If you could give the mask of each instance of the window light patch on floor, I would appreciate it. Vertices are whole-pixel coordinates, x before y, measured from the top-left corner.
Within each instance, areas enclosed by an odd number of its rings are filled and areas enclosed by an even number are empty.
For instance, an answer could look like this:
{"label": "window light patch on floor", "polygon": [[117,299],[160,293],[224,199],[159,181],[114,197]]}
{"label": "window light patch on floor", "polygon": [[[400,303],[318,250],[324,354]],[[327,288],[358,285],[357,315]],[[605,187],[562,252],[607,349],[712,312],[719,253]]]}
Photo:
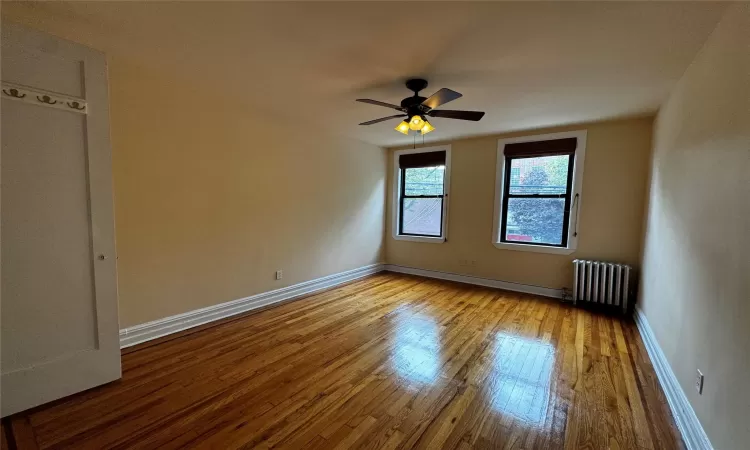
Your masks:
{"label": "window light patch on floor", "polygon": [[504,415],[509,415],[516,419],[532,425],[544,423],[550,402],[551,388],[551,378],[555,356],[555,347],[547,342],[510,335],[503,333],[498,333],[493,344],[494,363],[493,368],[493,376],[496,380],[488,395],[494,410]]}
{"label": "window light patch on floor", "polygon": [[400,310],[396,313],[395,322],[395,339],[391,356],[391,364],[398,375],[414,383],[420,383],[434,384],[437,380],[440,371],[441,347],[439,332],[440,328],[434,317],[421,313],[415,313],[410,310]]}

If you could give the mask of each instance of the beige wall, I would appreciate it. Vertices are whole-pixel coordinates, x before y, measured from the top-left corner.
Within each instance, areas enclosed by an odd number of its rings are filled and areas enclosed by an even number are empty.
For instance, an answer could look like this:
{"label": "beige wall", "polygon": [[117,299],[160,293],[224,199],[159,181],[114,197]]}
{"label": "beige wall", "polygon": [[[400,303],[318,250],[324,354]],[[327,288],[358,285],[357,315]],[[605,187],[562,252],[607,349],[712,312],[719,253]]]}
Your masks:
{"label": "beige wall", "polygon": [[[750,440],[750,394],[746,386],[750,378],[750,196],[750,5],[746,3],[731,7],[660,111],[655,124],[648,220],[645,236],[644,271],[640,304],[667,359],[715,448],[720,449],[748,448]],[[696,369],[700,369],[705,377],[703,394],[699,396],[693,386]]]}
{"label": "beige wall", "polygon": [[[128,62],[110,58],[111,111],[116,227],[121,327],[131,325],[235,299],[378,262],[381,254],[385,181],[385,157],[382,149],[357,141],[329,136],[303,127],[286,127],[232,102],[175,82],[175,78],[162,78]],[[275,281],[273,272],[283,269],[283,280]]]}
{"label": "beige wall", "polygon": [[[165,74],[111,50],[94,35],[80,31],[74,21],[54,20],[44,17],[6,17],[104,51],[108,56],[110,90],[120,321],[123,328],[381,261],[385,183],[385,153],[381,148],[354,140],[331,136],[298,124],[279,124],[265,112],[234,101],[231,94],[221,90],[221,85],[197,86],[182,82],[179,74]],[[283,269],[283,280],[275,281],[274,271]]]}
{"label": "beige wall", "polygon": [[[572,287],[572,260],[576,258],[593,258],[637,265],[639,261],[648,163],[651,141],[652,117],[624,120],[452,141],[452,160],[447,242],[439,244],[397,241],[392,238],[391,178],[393,161],[393,149],[388,158],[389,170],[386,248],[386,261],[391,264],[456,273],[552,288]],[[496,249],[492,243],[492,237],[497,140],[505,137],[540,134],[579,129],[588,130],[579,231],[578,251],[570,255],[557,255]],[[474,267],[461,266],[458,262],[463,259],[477,261]]]}

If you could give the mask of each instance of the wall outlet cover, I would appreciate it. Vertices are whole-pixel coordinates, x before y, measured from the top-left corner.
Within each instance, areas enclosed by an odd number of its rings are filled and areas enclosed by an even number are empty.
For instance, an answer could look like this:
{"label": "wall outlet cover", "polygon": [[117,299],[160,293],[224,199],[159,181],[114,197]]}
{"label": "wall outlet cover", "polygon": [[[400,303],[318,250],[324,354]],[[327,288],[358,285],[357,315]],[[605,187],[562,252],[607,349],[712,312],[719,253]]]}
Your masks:
{"label": "wall outlet cover", "polygon": [[277,270],[275,273],[275,279],[277,280],[281,280],[283,276],[283,274],[282,270]]}
{"label": "wall outlet cover", "polygon": [[700,370],[697,370],[697,372],[695,382],[695,388],[700,396],[702,394],[704,380],[704,376]]}

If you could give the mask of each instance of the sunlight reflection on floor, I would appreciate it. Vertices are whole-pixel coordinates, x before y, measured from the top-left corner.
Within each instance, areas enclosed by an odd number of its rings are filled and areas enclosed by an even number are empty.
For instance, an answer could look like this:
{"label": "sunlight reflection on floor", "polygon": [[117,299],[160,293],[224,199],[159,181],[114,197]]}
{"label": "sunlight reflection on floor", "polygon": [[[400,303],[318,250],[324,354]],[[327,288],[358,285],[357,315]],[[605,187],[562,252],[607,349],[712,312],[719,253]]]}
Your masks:
{"label": "sunlight reflection on floor", "polygon": [[[488,356],[492,357],[492,368],[486,380],[485,395],[493,410],[510,418],[534,425],[544,423],[547,414],[551,390],[551,379],[555,358],[555,348],[551,343],[500,332],[486,350]],[[432,316],[407,308],[396,312],[394,318],[394,342],[390,362],[396,374],[411,385],[435,384],[440,376],[441,362],[441,353],[440,326]]]}
{"label": "sunlight reflection on floor", "polygon": [[530,424],[542,424],[546,418],[550,394],[551,376],[555,359],[555,347],[550,343],[499,332],[493,344],[494,363],[490,377],[494,378],[489,396],[493,409],[502,414],[506,414]]}
{"label": "sunlight reflection on floor", "polygon": [[395,319],[395,337],[396,341],[391,357],[391,363],[398,375],[414,383],[422,383],[433,384],[439,377],[441,344],[439,338],[439,327],[434,318],[428,315],[407,310],[397,311]]}

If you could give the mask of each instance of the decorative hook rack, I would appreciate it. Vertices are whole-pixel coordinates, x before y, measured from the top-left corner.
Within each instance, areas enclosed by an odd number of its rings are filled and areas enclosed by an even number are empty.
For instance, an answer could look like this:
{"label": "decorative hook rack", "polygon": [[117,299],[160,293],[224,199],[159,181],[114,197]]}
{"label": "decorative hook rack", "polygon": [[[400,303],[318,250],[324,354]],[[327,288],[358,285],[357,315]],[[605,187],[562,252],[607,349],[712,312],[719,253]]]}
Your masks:
{"label": "decorative hook rack", "polygon": [[7,82],[2,82],[2,90],[3,98],[19,101],[30,104],[58,109],[87,115],[88,109],[86,100],[78,98],[57,94]]}

